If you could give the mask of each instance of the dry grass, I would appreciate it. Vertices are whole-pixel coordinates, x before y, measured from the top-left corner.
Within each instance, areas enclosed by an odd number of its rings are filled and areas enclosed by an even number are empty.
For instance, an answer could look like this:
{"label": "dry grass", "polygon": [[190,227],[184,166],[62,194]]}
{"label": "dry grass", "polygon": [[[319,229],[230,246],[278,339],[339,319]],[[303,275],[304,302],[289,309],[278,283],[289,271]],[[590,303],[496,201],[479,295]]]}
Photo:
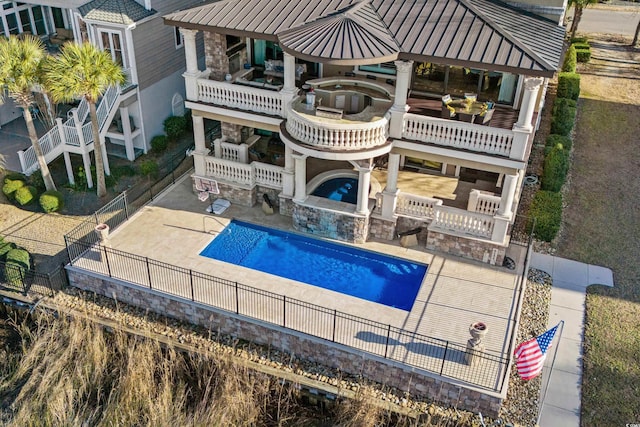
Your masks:
{"label": "dry grass", "polygon": [[637,147],[640,133],[640,51],[627,49],[630,40],[601,38],[592,41],[593,61],[580,71],[582,92],[575,141],[569,191],[565,196],[567,207],[564,213],[563,229],[559,245],[559,255],[585,262],[613,268],[616,287],[612,289],[594,288],[587,294],[587,306],[582,407],[582,426],[623,425],[640,421],[640,352],[640,331],[636,324],[640,314],[640,264],[637,259],[640,252],[640,181],[637,177],[640,166],[640,152]]}

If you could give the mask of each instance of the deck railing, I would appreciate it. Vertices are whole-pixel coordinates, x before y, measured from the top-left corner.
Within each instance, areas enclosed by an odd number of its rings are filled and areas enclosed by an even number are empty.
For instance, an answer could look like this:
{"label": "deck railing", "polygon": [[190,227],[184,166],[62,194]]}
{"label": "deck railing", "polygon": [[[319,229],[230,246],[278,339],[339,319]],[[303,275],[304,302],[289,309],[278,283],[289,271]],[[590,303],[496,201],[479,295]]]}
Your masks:
{"label": "deck railing", "polygon": [[442,206],[438,206],[434,208],[434,216],[430,227],[440,229],[445,231],[458,233],[480,238],[491,239],[495,222],[494,216],[472,212],[460,209]]}
{"label": "deck railing", "polygon": [[205,167],[205,176],[220,180],[245,186],[262,185],[273,188],[282,189],[282,175],[283,167],[254,161],[250,164],[245,164],[209,156],[204,157]]}
{"label": "deck railing", "polygon": [[511,157],[511,153],[514,140],[514,132],[510,130],[474,124],[407,113],[404,117],[404,123],[403,138],[428,143],[460,149],[464,149],[477,152]]}
{"label": "deck railing", "polygon": [[434,215],[434,209],[438,206],[442,205],[443,201],[439,199],[419,196],[407,193],[401,193],[398,194],[396,209],[396,214],[403,216],[407,216],[428,219],[432,219]]}
{"label": "deck railing", "polygon": [[491,215],[495,215],[500,206],[501,197],[475,189],[470,191],[468,204],[467,209],[469,211],[481,213]]}
{"label": "deck railing", "polygon": [[279,92],[259,88],[236,85],[228,82],[223,82],[206,79],[197,79],[197,85],[198,101],[223,106],[223,107],[234,108],[255,112],[284,117],[283,104],[283,100],[282,96]]}

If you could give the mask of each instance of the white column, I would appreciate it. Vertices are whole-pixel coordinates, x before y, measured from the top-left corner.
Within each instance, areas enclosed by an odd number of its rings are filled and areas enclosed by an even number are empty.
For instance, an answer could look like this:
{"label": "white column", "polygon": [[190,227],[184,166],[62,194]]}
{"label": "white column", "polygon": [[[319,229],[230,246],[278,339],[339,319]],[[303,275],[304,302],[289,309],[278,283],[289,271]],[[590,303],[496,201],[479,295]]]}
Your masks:
{"label": "white column", "polygon": [[499,208],[496,215],[508,217],[510,218],[512,214],[512,208],[516,189],[516,185],[518,180],[518,175],[517,174],[513,175],[505,175],[501,195],[501,199]]}
{"label": "white column", "polygon": [[369,160],[369,164],[365,166],[358,165],[357,168],[359,173],[358,186],[358,194],[356,212],[360,214],[366,215],[368,212],[369,192],[371,173],[373,168]]}
{"label": "white column", "polygon": [[206,176],[206,170],[204,158],[210,153],[206,146],[204,123],[204,119],[202,116],[192,115],[193,128],[195,148],[193,153],[195,174],[201,176]]}
{"label": "white column", "polygon": [[125,150],[128,161],[135,161],[135,154],[133,145],[132,132],[129,116],[129,110],[127,106],[119,108],[121,117],[124,140]]}
{"label": "white column", "polygon": [[89,154],[85,152],[85,153],[82,154],[84,170],[85,170],[85,174],[88,188],[93,188],[93,183],[91,171],[91,162]]}
{"label": "white column", "polygon": [[382,193],[382,216],[388,219],[392,219],[395,213],[399,191],[397,184],[401,155],[390,152],[387,167],[387,181],[386,186]]}
{"label": "white column", "polygon": [[65,150],[63,153],[67,175],[68,180],[71,185],[75,185],[75,182],[72,165],[69,153]]}
{"label": "white column", "polygon": [[303,201],[306,197],[306,155],[298,154],[294,154],[293,156],[295,163],[295,187],[294,200]]}
{"label": "white column", "polygon": [[285,166],[282,172],[283,187],[282,194],[288,197],[293,197],[294,193],[294,165],[293,150],[289,146],[285,146]]}
{"label": "white column", "polygon": [[283,91],[290,92],[296,92],[295,79],[295,57],[286,52],[283,52],[284,62],[284,82]]}
{"label": "white column", "polygon": [[188,29],[180,28],[180,33],[182,34],[184,41],[184,46],[186,61],[186,72],[182,74],[185,79],[186,95],[188,100],[197,101],[198,96],[197,83],[197,79],[200,73],[198,69],[197,61],[196,38],[197,31]]}
{"label": "white column", "polygon": [[396,66],[396,81],[394,103],[392,107],[389,111],[391,115],[389,130],[389,136],[395,138],[402,138],[404,115],[408,110],[407,101],[407,95],[409,86],[411,79],[411,75],[413,67],[413,61],[402,61],[398,60],[394,62]]}
{"label": "white column", "polygon": [[103,163],[105,175],[109,176],[111,175],[110,171],[110,167],[108,158],[106,144],[105,139],[103,136],[99,136],[101,140],[101,149],[103,161]]}
{"label": "white column", "polygon": [[538,92],[543,79],[539,77],[534,78],[530,77],[524,79],[524,92],[518,119],[518,121],[514,126],[514,128],[518,127],[518,128],[530,130],[532,129],[532,124],[531,124]]}

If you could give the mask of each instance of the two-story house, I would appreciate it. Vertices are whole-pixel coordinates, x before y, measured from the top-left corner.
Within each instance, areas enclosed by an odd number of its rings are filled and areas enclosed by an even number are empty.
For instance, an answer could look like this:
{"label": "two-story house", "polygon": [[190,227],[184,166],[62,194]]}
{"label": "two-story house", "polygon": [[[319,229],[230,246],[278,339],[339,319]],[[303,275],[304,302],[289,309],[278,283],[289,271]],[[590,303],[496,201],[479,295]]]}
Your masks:
{"label": "two-story house", "polygon": [[[552,20],[496,0],[442,0],[414,2],[399,0],[343,0],[306,3],[277,0],[238,0],[217,2],[165,15],[165,24],[179,28],[184,37],[186,106],[192,110],[195,142],[193,186],[199,192],[208,181],[216,181],[221,197],[250,207],[267,196],[283,215],[290,216],[296,230],[351,242],[363,242],[371,237],[392,240],[405,230],[418,229],[426,247],[494,264],[503,263],[548,79],[557,71],[562,57],[565,29],[559,25],[564,8],[551,10]],[[205,120],[222,122],[222,138],[210,142],[205,138]],[[201,68],[196,39],[204,33],[206,68]]]}

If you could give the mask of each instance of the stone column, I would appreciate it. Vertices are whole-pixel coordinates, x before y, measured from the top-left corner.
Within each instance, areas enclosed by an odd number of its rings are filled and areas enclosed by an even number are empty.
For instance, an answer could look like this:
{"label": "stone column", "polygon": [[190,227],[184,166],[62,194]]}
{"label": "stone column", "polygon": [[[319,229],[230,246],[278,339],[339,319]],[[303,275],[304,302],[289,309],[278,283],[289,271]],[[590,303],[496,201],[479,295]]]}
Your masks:
{"label": "stone column", "polygon": [[306,197],[306,155],[300,154],[294,154],[293,156],[295,163],[295,187],[294,200],[299,201],[303,201]]}
{"label": "stone column", "polygon": [[522,129],[532,130],[532,124],[531,124],[538,92],[543,79],[539,77],[534,78],[532,77],[527,77],[524,81],[524,93],[519,114],[518,121],[514,126]]}
{"label": "stone column", "polygon": [[198,69],[197,60],[196,37],[197,31],[183,28],[180,28],[180,32],[184,40],[184,46],[186,62],[186,70],[183,76],[185,79],[186,95],[189,100],[197,101],[198,94],[197,91],[197,79],[200,73]]}
{"label": "stone column", "polygon": [[195,174],[201,176],[206,176],[204,157],[208,155],[209,151],[206,146],[204,123],[204,119],[202,116],[192,115],[195,148],[193,152]]}
{"label": "stone column", "polygon": [[382,193],[382,216],[387,219],[392,219],[395,213],[397,202],[397,197],[400,191],[397,187],[397,181],[400,164],[400,154],[390,153],[387,168],[387,183],[385,188]]}
{"label": "stone column", "polygon": [[409,86],[411,79],[411,75],[413,68],[413,61],[402,61],[398,60],[394,62],[396,66],[396,82],[394,103],[389,111],[391,115],[389,130],[389,136],[393,138],[402,138],[404,115],[408,110],[410,108],[406,105],[407,101],[407,95]]}
{"label": "stone column", "polygon": [[282,172],[283,188],[282,192],[284,196],[289,197],[293,197],[294,193],[294,165],[293,150],[289,146],[285,146],[285,166]]}
{"label": "stone column", "polygon": [[226,51],[227,51],[226,36],[223,34],[209,32],[205,32],[205,47],[206,65],[207,69],[211,70],[210,78],[219,81],[223,81],[226,75],[229,71],[229,60]]}
{"label": "stone column", "polygon": [[370,159],[365,162],[359,162],[355,164],[357,169],[359,173],[358,186],[358,194],[356,212],[360,214],[366,215],[368,212],[369,192],[371,173],[373,167]]}
{"label": "stone column", "polygon": [[499,208],[496,214],[500,216],[511,217],[512,215],[512,208],[515,194],[516,190],[516,186],[518,179],[518,174],[514,175],[505,175],[501,195],[501,199]]}
{"label": "stone column", "polygon": [[221,130],[222,136],[227,142],[240,143],[242,142],[242,130],[243,126],[237,124],[226,122],[221,122]]}

